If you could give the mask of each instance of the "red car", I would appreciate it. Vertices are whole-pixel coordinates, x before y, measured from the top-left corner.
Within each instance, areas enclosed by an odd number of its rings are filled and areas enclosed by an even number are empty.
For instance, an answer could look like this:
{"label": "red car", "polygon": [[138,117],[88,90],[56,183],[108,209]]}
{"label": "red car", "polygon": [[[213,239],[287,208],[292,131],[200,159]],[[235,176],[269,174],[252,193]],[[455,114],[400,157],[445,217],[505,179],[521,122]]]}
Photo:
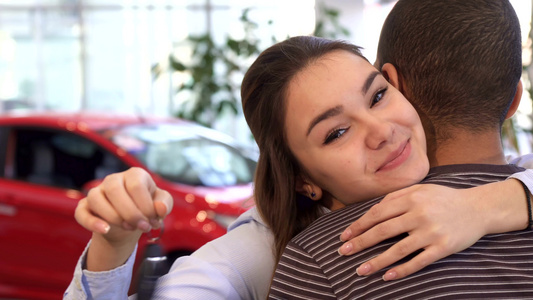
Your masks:
{"label": "red car", "polygon": [[[175,200],[173,211],[165,220],[165,231],[161,239],[162,247],[171,258],[190,253],[207,242],[224,234],[229,223],[253,204],[252,195],[252,180],[256,164],[254,153],[235,146],[230,138],[218,132],[182,120],[111,116],[84,113],[60,114],[43,113],[20,116],[0,116],[0,274],[0,298],[59,299],[71,280],[77,261],[91,235],[74,220],[74,211],[78,201],[107,175],[136,166],[148,170],[159,187],[170,192]],[[141,254],[146,238],[142,238],[139,247]]]}

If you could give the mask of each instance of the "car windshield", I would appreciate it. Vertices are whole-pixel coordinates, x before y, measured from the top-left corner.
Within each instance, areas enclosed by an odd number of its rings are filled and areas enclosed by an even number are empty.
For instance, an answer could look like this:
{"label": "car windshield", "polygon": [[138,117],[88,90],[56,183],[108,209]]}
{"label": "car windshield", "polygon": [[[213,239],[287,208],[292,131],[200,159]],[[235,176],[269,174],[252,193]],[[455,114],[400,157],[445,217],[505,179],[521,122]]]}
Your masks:
{"label": "car windshield", "polygon": [[[240,151],[223,142],[200,135],[194,133],[195,128],[189,125],[167,124],[142,124],[123,127],[118,130],[109,130],[103,134],[113,142],[139,159],[148,169],[166,179],[178,183],[198,186],[221,187],[248,183],[252,181],[256,165],[255,161],[247,157]],[[207,132],[203,128],[201,132]]]}

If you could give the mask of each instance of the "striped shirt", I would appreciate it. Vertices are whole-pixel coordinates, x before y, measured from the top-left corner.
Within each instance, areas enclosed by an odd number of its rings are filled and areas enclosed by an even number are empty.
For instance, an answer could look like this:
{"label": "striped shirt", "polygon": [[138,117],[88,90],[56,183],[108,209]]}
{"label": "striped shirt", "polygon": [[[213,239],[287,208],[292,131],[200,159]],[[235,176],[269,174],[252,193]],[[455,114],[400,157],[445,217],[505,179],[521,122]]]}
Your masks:
{"label": "striped shirt", "polygon": [[[358,276],[355,271],[356,267],[388,249],[406,235],[390,239],[351,256],[341,256],[336,252],[342,244],[339,239],[340,234],[354,221],[361,216],[373,205],[379,202],[382,197],[361,203],[357,203],[323,216],[291,240],[285,250],[275,273],[271,288],[269,299],[533,299],[533,231],[527,230],[485,236],[469,248],[433,263],[419,272],[405,278],[393,281],[382,281],[385,269],[369,276]],[[506,179],[509,175],[522,170],[514,165],[453,165],[433,168],[423,182],[459,188],[466,188]],[[411,256],[397,263],[406,262]]]}

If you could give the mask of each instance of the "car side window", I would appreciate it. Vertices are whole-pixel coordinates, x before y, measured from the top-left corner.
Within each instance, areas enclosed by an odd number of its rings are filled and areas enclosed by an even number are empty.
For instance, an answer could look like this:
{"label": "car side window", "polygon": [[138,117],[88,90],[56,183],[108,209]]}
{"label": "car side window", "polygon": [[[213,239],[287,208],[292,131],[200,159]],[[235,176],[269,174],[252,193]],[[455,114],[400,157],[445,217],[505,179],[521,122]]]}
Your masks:
{"label": "car side window", "polygon": [[7,169],[6,160],[8,151],[8,147],[5,145],[8,145],[9,132],[9,128],[4,127],[0,126],[0,145],[2,145],[0,148],[0,177],[4,177]]}
{"label": "car side window", "polygon": [[121,171],[126,169],[126,165],[102,147],[90,140],[72,133],[64,131],[33,128],[13,128],[14,152],[13,170],[12,175],[14,179],[45,185],[80,190],[88,182],[101,177],[102,169],[109,170],[109,165],[113,166],[113,171]]}

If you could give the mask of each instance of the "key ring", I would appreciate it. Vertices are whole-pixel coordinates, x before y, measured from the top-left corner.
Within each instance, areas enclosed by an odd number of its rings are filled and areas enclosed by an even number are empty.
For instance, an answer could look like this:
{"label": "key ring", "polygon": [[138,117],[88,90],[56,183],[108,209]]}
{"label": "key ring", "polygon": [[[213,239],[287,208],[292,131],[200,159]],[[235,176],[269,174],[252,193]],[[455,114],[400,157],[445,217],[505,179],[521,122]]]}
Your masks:
{"label": "key ring", "polygon": [[159,228],[152,230],[147,233],[147,244],[144,250],[144,258],[139,270],[139,277],[137,291],[137,300],[151,300],[155,289],[157,280],[159,278],[168,272],[170,265],[165,254],[164,253],[161,245],[157,242],[162,236],[164,229],[164,224],[161,218],[159,220],[160,224]]}
{"label": "key ring", "polygon": [[159,219],[159,223],[160,225],[158,229],[153,229],[147,233],[147,242],[150,243],[156,243],[162,236],[164,232],[164,223],[162,219]]}

